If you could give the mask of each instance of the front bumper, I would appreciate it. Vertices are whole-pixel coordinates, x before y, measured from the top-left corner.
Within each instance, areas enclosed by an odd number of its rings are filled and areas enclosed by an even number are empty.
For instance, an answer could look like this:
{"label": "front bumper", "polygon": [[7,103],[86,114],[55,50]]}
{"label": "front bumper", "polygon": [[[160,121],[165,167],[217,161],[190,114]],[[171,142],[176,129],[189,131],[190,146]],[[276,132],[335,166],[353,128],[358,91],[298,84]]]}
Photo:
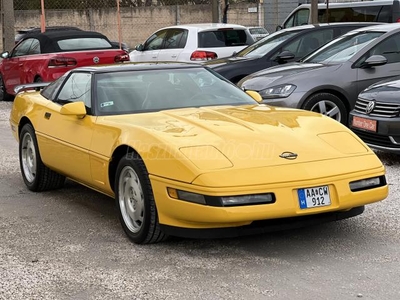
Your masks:
{"label": "front bumper", "polygon": [[[353,111],[350,114],[349,126],[367,145],[374,149],[385,151],[387,152],[400,153],[400,117],[390,118],[375,117],[371,117],[365,114],[361,114]],[[360,128],[353,126],[353,120],[354,116],[368,120],[376,120],[376,132]]]}
{"label": "front bumper", "polygon": [[[340,219],[343,212],[385,199],[388,194],[388,186],[386,185],[356,192],[351,191],[349,183],[353,181],[379,176],[384,176],[384,167],[371,170],[328,177],[316,177],[312,179],[239,186],[234,184],[230,187],[209,187],[173,181],[150,174],[150,178],[160,223],[166,230],[183,231],[191,229],[195,231],[202,229],[217,229],[247,226],[259,221],[283,219],[283,223],[289,222],[294,224],[301,220],[296,218],[303,217],[305,221],[311,218],[320,219],[319,215],[336,215],[327,218]],[[276,199],[275,203],[226,207],[219,207],[189,202],[172,198],[168,195],[167,187],[199,194],[213,196],[228,196],[265,193],[274,193]],[[303,209],[300,206],[297,190],[301,188],[315,187],[329,185],[331,204],[327,206]],[[294,217],[294,222],[288,220]]]}

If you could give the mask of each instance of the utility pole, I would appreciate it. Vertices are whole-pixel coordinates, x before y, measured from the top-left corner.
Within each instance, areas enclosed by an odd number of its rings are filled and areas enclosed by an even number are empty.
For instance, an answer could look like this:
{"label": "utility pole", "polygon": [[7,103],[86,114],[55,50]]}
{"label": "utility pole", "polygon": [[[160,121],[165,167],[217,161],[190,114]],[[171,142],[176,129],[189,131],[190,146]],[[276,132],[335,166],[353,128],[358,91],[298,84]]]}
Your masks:
{"label": "utility pole", "polygon": [[311,23],[314,24],[318,24],[318,0],[311,0]]}
{"label": "utility pole", "polygon": [[218,0],[211,0],[212,10],[212,23],[218,23],[220,22],[220,18],[219,14],[220,8],[219,9],[220,1]]}
{"label": "utility pole", "polygon": [[14,47],[15,43],[15,26],[14,9],[13,0],[0,0],[1,2],[1,13],[0,11],[1,16],[1,20],[3,49],[9,51]]}

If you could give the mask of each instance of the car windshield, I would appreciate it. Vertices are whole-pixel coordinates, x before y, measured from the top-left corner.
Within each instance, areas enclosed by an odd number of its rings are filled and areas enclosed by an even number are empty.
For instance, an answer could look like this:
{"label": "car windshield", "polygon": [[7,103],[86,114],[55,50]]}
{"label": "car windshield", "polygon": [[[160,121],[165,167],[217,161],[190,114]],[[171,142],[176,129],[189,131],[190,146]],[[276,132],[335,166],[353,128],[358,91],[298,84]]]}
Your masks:
{"label": "car windshield", "polygon": [[255,58],[264,56],[266,54],[270,51],[284,42],[288,39],[297,34],[300,31],[279,31],[274,33],[273,33],[264,38],[257,42],[245,48],[236,54],[237,57]]}
{"label": "car windshield", "polygon": [[207,68],[180,68],[178,69],[167,69],[115,72],[96,74],[95,79],[95,92],[98,111],[100,115],[119,114],[127,114],[131,113],[183,108],[222,105],[243,105],[248,104],[253,105],[257,103],[256,101],[240,89],[213,71]]}
{"label": "car windshield", "polygon": [[384,32],[355,32],[342,36],[327,44],[315,52],[304,58],[301,62],[310,63],[319,63],[330,64],[341,63],[347,61],[367,45],[377,38],[384,34]]}

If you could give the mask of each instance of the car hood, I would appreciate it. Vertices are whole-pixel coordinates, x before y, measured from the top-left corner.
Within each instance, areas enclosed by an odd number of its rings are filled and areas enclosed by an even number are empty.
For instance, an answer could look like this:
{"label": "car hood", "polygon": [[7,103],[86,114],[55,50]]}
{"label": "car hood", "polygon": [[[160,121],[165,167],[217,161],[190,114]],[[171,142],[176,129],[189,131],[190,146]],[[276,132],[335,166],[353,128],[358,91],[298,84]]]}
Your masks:
{"label": "car hood", "polygon": [[323,72],[327,72],[327,68],[337,69],[337,65],[328,65],[313,63],[290,63],[285,65],[272,67],[249,75],[241,80],[238,85],[246,90],[253,90],[258,91],[273,85],[277,82],[284,77],[285,83],[289,83],[293,82],[299,78],[302,78],[312,76],[311,74],[316,72],[320,73]]}
{"label": "car hood", "polygon": [[224,107],[209,107],[168,110],[162,112],[106,117],[108,122],[114,123],[114,127],[125,128],[127,141],[134,142],[133,148],[144,149],[142,143],[169,150],[169,154],[180,159],[185,158],[193,162],[199,169],[206,170],[224,168],[250,168],[275,165],[299,163],[331,159],[365,154],[370,150],[344,126],[330,118],[307,111],[273,107],[262,105],[251,106]]}
{"label": "car hood", "polygon": [[378,102],[391,102],[400,104],[399,97],[398,97],[400,89],[400,76],[395,78],[391,78],[377,83],[372,85],[360,93],[359,97],[366,100],[375,100]]}

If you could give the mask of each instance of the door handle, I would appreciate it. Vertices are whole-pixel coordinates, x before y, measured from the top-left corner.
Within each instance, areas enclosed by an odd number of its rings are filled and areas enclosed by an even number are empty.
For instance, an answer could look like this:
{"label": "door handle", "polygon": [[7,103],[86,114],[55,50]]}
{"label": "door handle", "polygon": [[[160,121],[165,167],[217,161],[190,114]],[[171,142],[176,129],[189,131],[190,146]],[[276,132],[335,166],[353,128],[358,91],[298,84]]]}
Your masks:
{"label": "door handle", "polygon": [[22,67],[23,65],[23,63],[19,63],[19,67]]}

